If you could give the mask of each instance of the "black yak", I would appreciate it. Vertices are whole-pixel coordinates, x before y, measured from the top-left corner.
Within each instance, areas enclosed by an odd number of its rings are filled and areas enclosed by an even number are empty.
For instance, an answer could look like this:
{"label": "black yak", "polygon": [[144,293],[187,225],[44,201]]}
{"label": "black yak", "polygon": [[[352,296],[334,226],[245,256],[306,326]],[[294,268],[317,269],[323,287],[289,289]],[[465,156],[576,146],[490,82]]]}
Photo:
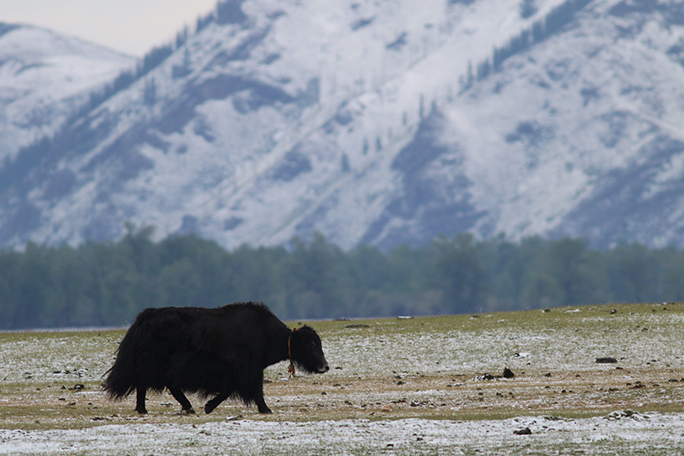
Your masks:
{"label": "black yak", "polygon": [[262,303],[234,303],[213,309],[195,307],[173,308],[151,308],[141,311],[118,347],[116,362],[107,373],[102,387],[112,399],[122,399],[137,390],[136,411],[141,414],[147,413],[145,406],[146,390],[161,392],[166,388],[181,405],[183,413],[195,413],[184,392],[197,393],[204,397],[215,396],[205,404],[205,412],[210,413],[228,397],[240,398],[247,404],[256,403],[259,413],[271,413],[263,398],[263,371],[267,366],[289,359],[292,364],[309,373],[323,373],[329,370],[318,334],[308,325],[291,330]]}

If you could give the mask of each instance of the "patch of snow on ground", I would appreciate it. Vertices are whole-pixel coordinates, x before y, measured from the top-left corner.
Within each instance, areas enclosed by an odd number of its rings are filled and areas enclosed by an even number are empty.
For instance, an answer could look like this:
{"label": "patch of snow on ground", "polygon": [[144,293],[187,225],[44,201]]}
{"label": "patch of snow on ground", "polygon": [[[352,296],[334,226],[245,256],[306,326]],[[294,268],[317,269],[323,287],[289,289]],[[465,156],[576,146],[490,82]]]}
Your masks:
{"label": "patch of snow on ground", "polygon": [[[447,454],[462,455],[480,452],[484,454],[681,454],[684,450],[684,414],[639,413],[627,410],[612,413],[607,416],[572,420],[552,417],[524,417],[502,420],[459,421],[415,419],[374,421],[354,420],[310,422],[267,422],[228,419],[224,422],[193,425],[142,424],[138,425],[109,425],[84,430],[50,431],[33,432],[0,430],[0,454],[141,454],[172,455],[185,454],[367,454],[381,452],[385,454]],[[517,436],[514,432],[529,428],[531,434]]]}

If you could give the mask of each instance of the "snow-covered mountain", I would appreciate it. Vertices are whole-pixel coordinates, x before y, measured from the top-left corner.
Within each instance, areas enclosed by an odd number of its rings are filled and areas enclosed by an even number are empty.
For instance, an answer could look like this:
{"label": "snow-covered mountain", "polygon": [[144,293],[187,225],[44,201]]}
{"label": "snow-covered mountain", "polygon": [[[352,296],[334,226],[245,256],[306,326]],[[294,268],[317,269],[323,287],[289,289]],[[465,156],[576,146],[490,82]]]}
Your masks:
{"label": "snow-covered mountain", "polygon": [[684,223],[684,5],[672,0],[360,0],[335,2],[268,0],[230,0],[219,2],[216,12],[198,22],[198,30],[151,55],[147,66],[108,98],[95,104],[50,139],[26,148],[0,170],[0,244],[18,245],[29,239],[51,243],[118,238],[126,222],[157,227],[156,236],[192,232],[215,239],[226,247],[284,243],[296,235],[306,238],[317,230],[345,249],[361,242],[389,247],[405,242],[418,246],[437,235],[469,230],[484,238],[503,232],[512,238],[533,234],[584,236],[600,247],[624,238],[653,245],[682,244]]}
{"label": "snow-covered mountain", "polygon": [[13,159],[21,147],[27,146],[44,136],[54,134],[67,120],[73,111],[88,99],[89,94],[114,78],[123,70],[135,66],[136,59],[90,43],[41,28],[27,25],[0,23],[0,162]]}

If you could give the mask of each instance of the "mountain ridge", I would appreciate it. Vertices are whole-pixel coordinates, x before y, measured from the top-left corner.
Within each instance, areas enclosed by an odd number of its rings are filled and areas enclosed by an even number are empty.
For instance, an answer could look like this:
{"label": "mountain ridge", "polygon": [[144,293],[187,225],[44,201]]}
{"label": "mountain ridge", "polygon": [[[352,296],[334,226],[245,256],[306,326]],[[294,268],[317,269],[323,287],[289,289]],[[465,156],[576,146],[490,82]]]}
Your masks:
{"label": "mountain ridge", "polygon": [[[608,246],[622,239],[640,241],[652,246],[677,245],[684,222],[678,180],[684,172],[679,125],[682,119],[684,30],[677,2],[643,0],[539,1],[535,15],[521,17],[520,4],[511,0],[357,2],[329,7],[304,1],[294,5],[275,0],[220,1],[215,11],[198,22],[197,30],[158,52],[159,58],[52,138],[24,149],[15,161],[0,168],[0,176],[13,176],[0,190],[0,245],[20,245],[28,239],[51,243],[114,239],[124,234],[124,222],[156,226],[158,236],[190,232],[216,240],[224,246],[285,244],[294,236],[308,238],[318,231],[345,249],[363,242],[389,248],[404,243],[420,245],[441,234],[469,231],[483,238],[504,233],[514,239],[531,235],[587,237],[595,246]],[[638,219],[642,216],[661,217],[667,212],[672,228]],[[639,186],[629,176],[642,176]]]}

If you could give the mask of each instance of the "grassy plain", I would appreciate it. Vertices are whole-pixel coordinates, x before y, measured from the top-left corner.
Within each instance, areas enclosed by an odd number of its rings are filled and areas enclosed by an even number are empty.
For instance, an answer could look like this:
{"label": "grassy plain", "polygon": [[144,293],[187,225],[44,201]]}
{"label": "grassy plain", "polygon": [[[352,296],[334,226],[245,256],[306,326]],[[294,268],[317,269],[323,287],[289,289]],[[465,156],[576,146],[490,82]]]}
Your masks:
{"label": "grassy plain", "polygon": [[[661,303],[588,306],[489,314],[343,321],[308,321],[320,333],[331,369],[328,374],[312,376],[300,374],[289,380],[286,362],[266,369],[265,397],[274,415],[259,415],[254,408],[235,402],[224,403],[210,415],[178,416],[179,405],[167,394],[149,396],[147,416],[134,414],[134,397],[117,403],[107,400],[99,387],[103,375],[110,366],[125,330],[53,331],[0,333],[0,429],[34,431],[77,430],[115,424],[199,425],[244,420],[252,422],[299,423],[427,419],[460,422],[509,419],[522,416],[561,420],[608,416],[616,411],[679,413],[684,403],[684,303]],[[190,397],[197,411],[204,405],[198,397]],[[516,374],[513,378],[502,378],[504,367]],[[614,358],[616,362],[597,363],[597,358]]]}

